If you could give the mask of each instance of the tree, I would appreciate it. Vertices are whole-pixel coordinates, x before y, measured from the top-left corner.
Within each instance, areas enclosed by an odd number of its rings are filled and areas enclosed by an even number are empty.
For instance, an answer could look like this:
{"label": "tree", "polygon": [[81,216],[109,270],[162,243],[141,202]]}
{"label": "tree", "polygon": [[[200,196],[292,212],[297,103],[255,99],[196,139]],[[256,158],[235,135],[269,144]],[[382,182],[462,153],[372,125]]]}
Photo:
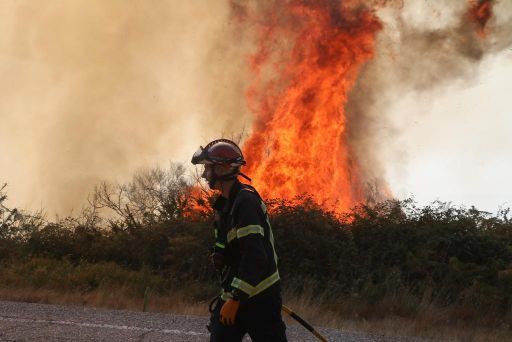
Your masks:
{"label": "tree", "polygon": [[[129,184],[113,184],[104,182],[95,188],[92,202],[99,208],[107,208],[120,218],[128,229],[151,225],[160,222],[174,221],[182,218],[191,198],[191,185],[186,181],[185,168],[182,164],[172,163],[169,169],[165,170],[159,167],[138,171]],[[111,220],[111,226],[115,222]]]}

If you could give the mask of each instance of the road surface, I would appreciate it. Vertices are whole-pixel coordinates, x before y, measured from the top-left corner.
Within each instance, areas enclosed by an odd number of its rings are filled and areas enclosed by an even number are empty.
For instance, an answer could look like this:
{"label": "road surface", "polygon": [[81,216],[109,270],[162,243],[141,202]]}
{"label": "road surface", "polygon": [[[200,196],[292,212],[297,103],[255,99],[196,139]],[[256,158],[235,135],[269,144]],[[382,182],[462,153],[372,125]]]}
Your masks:
{"label": "road surface", "polygon": [[[209,336],[206,326],[208,317],[128,311],[124,310],[113,310],[84,307],[26,303],[0,301],[0,341],[209,341]],[[331,341],[412,341],[411,339],[388,337],[352,332],[346,332],[333,329],[318,329]],[[300,326],[292,325],[287,328],[288,341],[317,341],[307,330]]]}

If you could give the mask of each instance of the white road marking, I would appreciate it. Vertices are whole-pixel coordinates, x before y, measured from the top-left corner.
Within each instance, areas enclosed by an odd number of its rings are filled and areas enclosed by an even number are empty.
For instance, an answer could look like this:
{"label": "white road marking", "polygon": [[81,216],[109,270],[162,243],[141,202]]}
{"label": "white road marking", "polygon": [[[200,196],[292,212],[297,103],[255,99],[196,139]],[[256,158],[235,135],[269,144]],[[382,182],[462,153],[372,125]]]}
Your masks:
{"label": "white road marking", "polygon": [[202,333],[191,331],[185,331],[173,329],[166,329],[146,328],[134,326],[118,325],[104,324],[88,323],[84,323],[69,321],[52,320],[32,319],[5,317],[0,317],[0,321],[24,322],[27,323],[36,323],[55,324],[76,326],[83,327],[100,328],[105,329],[128,330],[146,332],[157,332],[167,334],[188,335],[197,336],[210,335],[206,333]]}

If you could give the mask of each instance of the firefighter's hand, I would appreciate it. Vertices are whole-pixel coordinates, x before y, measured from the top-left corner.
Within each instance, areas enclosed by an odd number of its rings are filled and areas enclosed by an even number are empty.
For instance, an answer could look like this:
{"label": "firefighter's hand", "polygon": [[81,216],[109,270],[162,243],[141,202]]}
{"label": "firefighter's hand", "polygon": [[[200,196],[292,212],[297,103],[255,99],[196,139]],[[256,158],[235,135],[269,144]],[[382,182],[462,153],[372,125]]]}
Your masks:
{"label": "firefighter's hand", "polygon": [[220,320],[222,324],[229,326],[234,324],[238,309],[239,309],[239,300],[229,299],[224,303],[224,304],[221,309],[220,314]]}
{"label": "firefighter's hand", "polygon": [[219,253],[212,253],[210,256],[210,258],[215,268],[220,270],[221,269],[223,268],[225,264],[223,255]]}

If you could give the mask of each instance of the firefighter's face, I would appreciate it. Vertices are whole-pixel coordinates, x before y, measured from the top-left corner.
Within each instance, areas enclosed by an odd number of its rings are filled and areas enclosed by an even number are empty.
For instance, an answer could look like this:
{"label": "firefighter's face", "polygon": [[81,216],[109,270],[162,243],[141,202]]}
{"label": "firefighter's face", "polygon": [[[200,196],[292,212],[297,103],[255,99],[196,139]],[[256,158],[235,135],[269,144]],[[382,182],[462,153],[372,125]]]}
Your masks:
{"label": "firefighter's face", "polygon": [[214,176],[215,166],[210,164],[206,164],[205,166],[204,164],[204,170],[201,176],[203,178],[206,180],[209,186],[212,190],[218,190],[220,185],[219,182],[214,180]]}
{"label": "firefighter's face", "polygon": [[209,187],[213,190],[222,190],[220,182],[214,179],[214,175],[221,176],[227,174],[228,171],[229,173],[229,168],[225,167],[221,165],[217,165],[205,164],[204,166],[204,170],[201,176],[203,178],[208,182]]}

